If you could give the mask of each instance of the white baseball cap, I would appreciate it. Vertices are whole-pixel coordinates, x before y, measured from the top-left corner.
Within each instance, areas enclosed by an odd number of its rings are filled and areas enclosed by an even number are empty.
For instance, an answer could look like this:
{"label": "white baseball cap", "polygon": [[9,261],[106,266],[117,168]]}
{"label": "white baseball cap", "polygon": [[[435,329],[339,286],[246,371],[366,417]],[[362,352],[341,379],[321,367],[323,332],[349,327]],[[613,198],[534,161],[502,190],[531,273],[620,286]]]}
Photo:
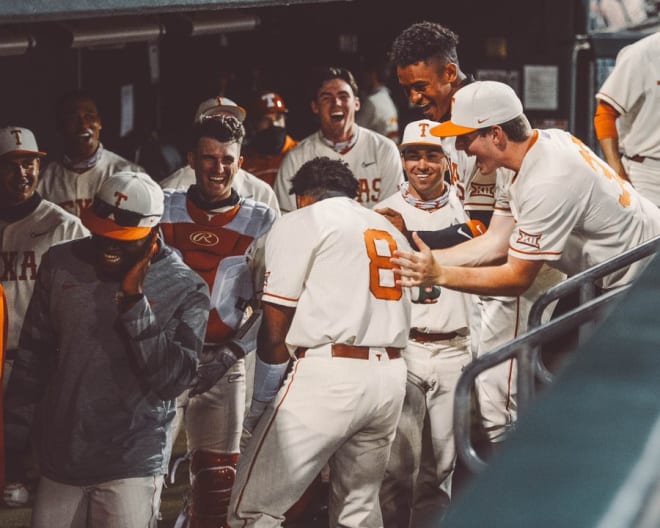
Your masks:
{"label": "white baseball cap", "polygon": [[429,131],[440,123],[428,120],[424,119],[424,120],[413,121],[405,127],[402,140],[399,146],[399,150],[403,151],[410,146],[415,145],[438,147],[438,148],[442,149],[442,142],[441,138],[434,136]]}
{"label": "white baseball cap", "polygon": [[129,171],[121,171],[111,175],[105,180],[96,194],[92,205],[82,210],[81,217],[84,224],[92,233],[119,240],[136,240],[146,237],[154,226],[158,225],[162,216],[164,208],[164,197],[162,189],[150,176],[145,173]]}
{"label": "white baseball cap", "polygon": [[434,136],[443,137],[463,135],[487,127],[507,122],[523,114],[523,106],[515,92],[509,85],[494,81],[477,81],[459,89],[452,98],[451,119],[433,128],[431,132]]}
{"label": "white baseball cap", "polygon": [[46,156],[46,153],[39,150],[34,134],[28,129],[20,127],[9,126],[0,128],[0,157],[16,157],[25,155]]}
{"label": "white baseball cap", "polygon": [[200,122],[206,118],[222,114],[228,114],[232,115],[242,122],[244,121],[247,113],[245,109],[229,98],[217,96],[217,97],[208,99],[200,103],[196,112],[194,122]]}

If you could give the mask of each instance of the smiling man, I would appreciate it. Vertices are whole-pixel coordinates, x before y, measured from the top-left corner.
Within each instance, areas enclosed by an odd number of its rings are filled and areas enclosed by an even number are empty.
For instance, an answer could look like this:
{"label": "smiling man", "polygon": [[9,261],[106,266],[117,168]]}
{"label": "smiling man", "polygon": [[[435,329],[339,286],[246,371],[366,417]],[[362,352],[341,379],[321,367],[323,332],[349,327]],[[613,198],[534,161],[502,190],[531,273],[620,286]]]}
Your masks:
{"label": "smiling man", "polygon": [[183,395],[177,400],[177,414],[185,423],[191,460],[192,506],[183,514],[189,516],[191,528],[215,528],[223,525],[239,452],[246,396],[246,369],[244,355],[256,349],[256,332],[258,328],[259,300],[264,275],[263,252],[264,239],[276,217],[276,212],[265,204],[239,195],[231,185],[242,164],[241,146],[245,133],[242,123],[236,117],[223,115],[194,125],[187,163],[195,170],[196,182],[185,191],[165,190],[165,212],[160,226],[166,241],[180,252],[185,262],[203,278],[211,291],[212,301],[198,381],[190,392]]}
{"label": "smiling man", "polygon": [[294,197],[289,192],[292,178],[304,163],[316,157],[323,156],[344,161],[348,164],[359,183],[357,201],[370,209],[379,201],[395,192],[403,179],[402,166],[396,144],[384,136],[355,124],[356,114],[360,106],[357,83],[349,70],[336,67],[316,69],[310,78],[310,103],[312,112],[319,118],[320,130],[303,139],[283,160],[276,178],[274,187],[282,213],[297,209]]}
{"label": "smiling man", "polygon": [[158,239],[158,226],[163,210],[163,191],[147,174],[124,171],[108,177],[82,216],[93,237],[55,245],[44,255],[21,334],[19,348],[5,398],[6,459],[19,460],[18,454],[28,446],[33,422],[37,437],[40,479],[32,515],[32,527],[42,528],[58,526],[156,526],[163,479],[169,459],[168,432],[175,413],[175,399],[193,381],[208,316],[208,286],[178,256]]}
{"label": "smiling man", "polygon": [[81,210],[89,205],[103,182],[110,175],[121,170],[144,171],[141,167],[104,148],[100,140],[102,121],[94,99],[89,94],[82,92],[73,92],[63,96],[57,103],[56,112],[56,126],[63,140],[64,154],[63,159],[50,162],[43,173],[38,188],[43,197],[59,205],[76,216],[80,216]]}
{"label": "smiling man", "polygon": [[47,154],[39,150],[34,134],[30,130],[20,127],[0,127],[0,280],[4,285],[9,308],[6,370],[2,381],[5,387],[10,376],[12,359],[16,352],[21,327],[35,283],[37,272],[42,256],[53,244],[86,236],[88,232],[78,218],[68,213],[58,206],[42,198],[36,191],[42,157]]}

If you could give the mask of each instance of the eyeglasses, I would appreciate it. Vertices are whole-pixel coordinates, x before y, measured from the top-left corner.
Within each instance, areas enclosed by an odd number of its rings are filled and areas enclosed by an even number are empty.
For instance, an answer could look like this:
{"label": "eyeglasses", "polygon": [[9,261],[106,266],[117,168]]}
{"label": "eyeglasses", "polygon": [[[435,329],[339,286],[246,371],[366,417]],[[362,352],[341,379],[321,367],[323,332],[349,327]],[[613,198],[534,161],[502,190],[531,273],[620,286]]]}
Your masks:
{"label": "eyeglasses", "polygon": [[109,217],[112,213],[115,223],[123,227],[138,227],[143,219],[148,217],[159,216],[158,214],[145,215],[113,206],[97,198],[95,198],[91,206],[94,214],[103,219]]}

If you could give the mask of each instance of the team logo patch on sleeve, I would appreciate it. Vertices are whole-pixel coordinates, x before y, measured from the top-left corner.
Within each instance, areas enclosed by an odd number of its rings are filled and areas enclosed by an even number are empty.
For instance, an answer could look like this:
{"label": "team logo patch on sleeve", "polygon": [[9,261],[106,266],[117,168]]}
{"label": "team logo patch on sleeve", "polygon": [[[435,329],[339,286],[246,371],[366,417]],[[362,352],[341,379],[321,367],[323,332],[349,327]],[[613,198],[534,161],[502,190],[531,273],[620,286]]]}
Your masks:
{"label": "team logo patch on sleeve", "polygon": [[517,243],[538,249],[540,249],[540,240],[543,234],[533,234],[527,233],[522,230],[518,230],[518,237],[515,243]]}

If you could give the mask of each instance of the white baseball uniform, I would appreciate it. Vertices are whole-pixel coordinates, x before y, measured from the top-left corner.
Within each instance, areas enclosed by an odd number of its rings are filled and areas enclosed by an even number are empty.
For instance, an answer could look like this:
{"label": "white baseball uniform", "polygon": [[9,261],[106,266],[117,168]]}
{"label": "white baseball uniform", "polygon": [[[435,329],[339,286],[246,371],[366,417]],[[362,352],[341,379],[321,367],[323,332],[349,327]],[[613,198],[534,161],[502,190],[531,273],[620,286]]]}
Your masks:
{"label": "white baseball uniform", "polygon": [[[439,507],[447,507],[451,497],[452,478],[456,455],[453,433],[453,409],[455,388],[463,368],[472,360],[469,332],[469,314],[472,303],[471,295],[443,288],[436,304],[412,304],[412,324],[414,328],[403,354],[408,371],[406,397],[387,469],[380,493],[380,500],[385,528],[407,527],[412,512],[411,526],[417,512]],[[468,218],[454,187],[448,187],[448,202],[440,208],[430,211],[420,209],[407,202],[399,191],[382,202],[377,207],[388,207],[400,212],[410,230],[437,230],[465,222]]]}
{"label": "white baseball uniform", "polygon": [[[473,296],[473,309],[470,320],[471,343],[473,356],[478,357],[512,340],[526,331],[529,313],[534,302],[540,295],[565,278],[564,274],[544,264],[531,287],[521,296],[514,297],[498,296]],[[455,137],[443,138],[443,149],[452,160],[452,181],[457,187],[468,214],[491,210],[494,215],[511,216],[508,187],[515,173],[502,168],[488,174],[481,173],[476,166],[476,158],[455,148]],[[482,426],[489,439],[494,442],[502,441],[517,419],[516,384],[516,362],[511,360],[488,370],[478,376],[475,383],[477,393],[478,409]],[[553,303],[544,314],[544,321],[548,320],[556,303]]]}
{"label": "white baseball uniform", "polygon": [[96,165],[82,173],[78,173],[65,167],[60,161],[51,161],[45,169],[41,171],[37,189],[45,199],[55,203],[76,216],[80,216],[80,211],[91,204],[96,193],[105,179],[113,173],[124,170],[144,172],[144,169],[137,165],[108,150],[104,149]]}
{"label": "white baseball uniform", "polygon": [[296,210],[295,195],[289,194],[292,179],[300,167],[306,162],[316,157],[324,156],[345,161],[352,171],[359,184],[357,201],[368,208],[373,208],[380,200],[393,194],[403,180],[403,171],[399,152],[395,143],[391,140],[366,128],[356,127],[358,136],[356,144],[347,152],[341,155],[322,141],[320,130],[314,133],[304,139],[285,156],[279,169],[274,188],[282,213]]}
{"label": "white baseball uniform", "polygon": [[[22,218],[10,222],[0,218],[0,255],[2,259],[0,270],[0,277],[5,289],[8,306],[8,321],[7,350],[16,349],[24,317],[31,297],[42,256],[52,245],[60,242],[88,236],[88,232],[79,219],[51,202],[41,199],[33,211]],[[4,379],[5,385],[9,377],[10,364],[7,364]]]}
{"label": "white baseball uniform", "polygon": [[[296,309],[285,341],[292,355],[304,348],[306,354],[295,362],[282,387],[261,418],[239,463],[230,505],[230,526],[280,526],[285,512],[295,503],[328,462],[330,469],[329,525],[335,526],[375,528],[382,525],[378,494],[404,397],[406,380],[405,362],[400,358],[400,349],[406,346],[410,325],[410,292],[396,285],[390,259],[393,249],[409,247],[404,237],[384,218],[346,197],[335,197],[320,201],[284,216],[276,221],[266,240],[266,277],[263,301]],[[342,344],[362,348],[363,358],[333,356],[332,348]]]}
{"label": "white baseball uniform", "polygon": [[641,195],[651,200],[656,206],[660,206],[660,127],[658,126],[660,113],[660,32],[656,32],[622,49],[617,56],[615,66],[595,97],[612,106],[620,115],[617,121],[620,148],[623,154],[622,163],[633,185]]}
{"label": "white baseball uniform", "polygon": [[[279,206],[273,189],[266,183],[250,173],[240,168],[234,177],[232,186],[238,193],[241,197],[250,198],[256,201],[264,203],[273,209],[279,216]],[[186,190],[197,181],[196,180],[194,169],[187,164],[159,182],[159,184],[163,189]]]}
{"label": "white baseball uniform", "polygon": [[390,134],[398,134],[398,111],[391,97],[389,90],[386,86],[382,86],[372,93],[366,96],[361,98],[361,104],[360,109],[356,116],[356,121],[358,125],[372,130],[388,138]]}
{"label": "white baseball uniform", "polygon": [[[619,178],[610,167],[579,140],[567,132],[555,129],[534,131],[533,143],[524,158],[519,171],[509,187],[511,209],[517,224],[511,236],[509,254],[519,259],[542,260],[571,276],[638,245],[660,233],[660,210],[642,196],[628,183]],[[601,281],[602,287],[606,289],[628,284],[639,275],[647,263],[645,259],[606,277]]]}

